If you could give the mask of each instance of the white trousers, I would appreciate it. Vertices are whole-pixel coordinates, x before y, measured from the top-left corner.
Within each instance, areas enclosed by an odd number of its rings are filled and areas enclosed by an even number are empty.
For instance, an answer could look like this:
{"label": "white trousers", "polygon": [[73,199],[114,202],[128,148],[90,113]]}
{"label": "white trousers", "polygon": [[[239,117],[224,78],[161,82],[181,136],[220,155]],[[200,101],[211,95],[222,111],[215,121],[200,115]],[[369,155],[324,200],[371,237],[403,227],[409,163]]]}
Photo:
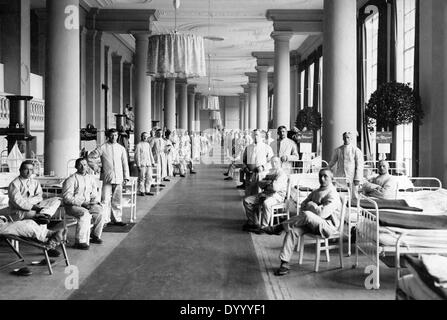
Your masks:
{"label": "white trousers", "polygon": [[102,189],[101,201],[104,206],[104,223],[109,223],[110,221],[115,222],[122,222],[122,184],[103,184]]}
{"label": "white trousers", "polygon": [[38,240],[42,242],[46,242],[47,238],[48,230],[46,225],[41,225],[37,224],[34,220],[28,219],[24,219],[26,220],[12,222],[8,223],[0,224],[0,234],[8,234],[23,237],[33,238]]}
{"label": "white trousers", "polygon": [[[65,206],[66,214],[72,216],[76,218],[78,222],[76,228],[75,239],[77,243],[84,243],[89,244],[90,242],[91,231],[96,238],[101,238],[102,231],[104,224],[103,207],[100,205],[92,205],[89,210],[83,207],[77,206]],[[91,225],[93,222],[93,229],[91,230]]]}
{"label": "white trousers", "polygon": [[138,190],[139,192],[148,193],[150,192],[150,188],[152,183],[152,167],[148,166],[140,166],[142,167],[138,167]]}

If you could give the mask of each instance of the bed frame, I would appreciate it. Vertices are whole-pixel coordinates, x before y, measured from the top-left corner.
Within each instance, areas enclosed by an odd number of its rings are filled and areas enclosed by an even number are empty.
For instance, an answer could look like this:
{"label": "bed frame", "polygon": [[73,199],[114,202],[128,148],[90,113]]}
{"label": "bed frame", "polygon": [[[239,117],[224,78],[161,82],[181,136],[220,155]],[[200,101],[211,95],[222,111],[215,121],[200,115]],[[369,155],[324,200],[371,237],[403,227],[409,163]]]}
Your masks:
{"label": "bed frame", "polygon": [[[380,229],[379,223],[380,215],[377,203],[373,200],[360,194],[357,204],[356,240],[355,249],[355,263],[354,268],[358,267],[359,252],[365,254],[373,263],[376,269],[376,281],[374,285],[374,289],[380,289],[380,257],[391,256],[395,256],[396,276],[396,282],[400,275],[400,255],[405,254],[442,253],[447,254],[447,241],[443,242],[439,245],[431,246],[430,243],[438,243],[440,239],[447,239],[447,230],[436,230],[408,229],[388,227],[384,229],[397,238],[395,244],[386,245],[378,241]],[[365,209],[360,206],[360,199],[366,200],[374,206],[374,209]]]}

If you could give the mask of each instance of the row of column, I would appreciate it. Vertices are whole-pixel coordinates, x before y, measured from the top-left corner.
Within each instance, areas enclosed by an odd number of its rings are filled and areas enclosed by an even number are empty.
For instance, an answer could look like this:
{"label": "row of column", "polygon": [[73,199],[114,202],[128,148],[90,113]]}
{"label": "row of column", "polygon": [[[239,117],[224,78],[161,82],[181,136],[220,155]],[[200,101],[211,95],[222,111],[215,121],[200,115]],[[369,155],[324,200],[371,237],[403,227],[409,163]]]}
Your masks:
{"label": "row of column", "polygon": [[[324,0],[323,42],[324,57],[323,78],[323,103],[322,107],[323,125],[322,134],[323,146],[322,153],[323,159],[329,159],[333,151],[341,142],[341,136],[343,132],[348,131],[357,132],[357,102],[356,83],[357,79],[356,30],[356,18],[357,10],[355,1],[347,0],[334,1],[330,0]],[[291,31],[275,31],[270,35],[274,40],[274,76],[273,129],[283,125],[289,129],[295,119],[291,119],[291,108],[297,108],[290,101],[297,101],[291,97],[290,78],[290,41],[295,32]],[[257,76],[254,81],[248,74],[250,80],[248,86],[243,86],[245,90],[240,96],[240,125],[241,129],[257,129],[268,130],[268,66],[259,65],[258,57]]]}

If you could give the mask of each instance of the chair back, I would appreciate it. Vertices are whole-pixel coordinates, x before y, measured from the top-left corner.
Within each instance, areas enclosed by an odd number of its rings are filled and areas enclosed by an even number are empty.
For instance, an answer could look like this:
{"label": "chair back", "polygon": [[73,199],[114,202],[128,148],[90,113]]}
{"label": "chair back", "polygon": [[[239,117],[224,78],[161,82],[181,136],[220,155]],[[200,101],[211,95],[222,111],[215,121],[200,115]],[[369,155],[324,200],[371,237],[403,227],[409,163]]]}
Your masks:
{"label": "chair back", "polygon": [[339,218],[340,219],[339,222],[338,231],[340,235],[343,235],[344,227],[344,221],[346,213],[346,212],[350,206],[348,208],[348,201],[350,201],[350,198],[349,194],[342,194],[340,195],[341,205],[341,210]]}

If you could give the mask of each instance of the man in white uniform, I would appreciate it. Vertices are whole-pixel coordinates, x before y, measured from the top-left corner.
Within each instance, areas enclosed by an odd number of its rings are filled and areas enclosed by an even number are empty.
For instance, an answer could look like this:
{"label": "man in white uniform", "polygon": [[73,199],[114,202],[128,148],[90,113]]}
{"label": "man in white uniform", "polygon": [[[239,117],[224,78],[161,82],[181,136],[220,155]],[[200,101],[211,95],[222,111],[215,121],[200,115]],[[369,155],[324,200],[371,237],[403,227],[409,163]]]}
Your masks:
{"label": "man in white uniform", "polygon": [[287,129],[284,125],[277,128],[278,139],[270,143],[275,156],[280,157],[282,163],[282,167],[288,174],[292,166],[292,161],[299,161],[299,155],[297,150],[297,146],[295,142],[287,137]]}
{"label": "man in white uniform", "polygon": [[328,165],[331,169],[335,177],[347,177],[352,187],[352,191],[353,197],[357,197],[358,191],[358,187],[363,178],[363,169],[364,163],[363,154],[361,150],[351,143],[352,141],[352,133],[350,132],[343,133],[343,138],[344,144],[341,146],[335,149],[333,156],[331,160]]}
{"label": "man in white uniform", "polygon": [[135,165],[138,170],[138,191],[140,196],[148,195],[152,196],[154,194],[150,192],[152,181],[152,168],[155,163],[150,145],[148,141],[149,135],[146,131],[141,134],[141,140],[136,146],[134,156],[135,161]]}
{"label": "man in white uniform", "polygon": [[247,186],[246,195],[252,195],[258,193],[258,182],[263,175],[265,171],[269,169],[268,163],[273,156],[273,151],[271,147],[263,142],[263,134],[261,130],[255,129],[254,132],[254,144],[248,145],[244,151],[243,158],[243,163],[245,166],[244,170],[246,175],[245,179]]}
{"label": "man in white uniform", "polygon": [[124,226],[128,224],[122,222],[122,191],[123,187],[129,179],[129,171],[127,153],[123,146],[117,143],[118,133],[116,129],[110,129],[108,132],[108,141],[91,152],[88,156],[89,163],[97,173],[98,169],[95,163],[99,158],[101,162],[101,169],[100,178],[103,182],[101,202],[105,204],[105,223],[111,223],[118,226]]}
{"label": "man in white uniform", "polygon": [[[83,158],[76,159],[75,165],[77,172],[73,174],[64,181],[62,191],[66,214],[75,217],[78,222],[76,226],[75,243],[75,248],[84,250],[88,250],[90,243],[100,244],[104,241],[101,240],[102,230],[104,225],[103,208],[98,198],[96,179],[93,175],[88,174],[88,165],[87,160]],[[93,229],[91,233],[91,225],[93,222]]]}

